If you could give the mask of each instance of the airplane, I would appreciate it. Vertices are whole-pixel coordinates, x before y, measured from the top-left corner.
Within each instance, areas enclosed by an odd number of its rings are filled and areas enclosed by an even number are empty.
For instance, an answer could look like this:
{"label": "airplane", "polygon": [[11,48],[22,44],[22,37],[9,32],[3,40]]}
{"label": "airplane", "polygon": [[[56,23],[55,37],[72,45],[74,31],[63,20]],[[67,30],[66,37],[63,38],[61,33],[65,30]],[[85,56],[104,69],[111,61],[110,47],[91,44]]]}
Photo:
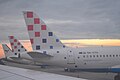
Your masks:
{"label": "airplane", "polygon": [[18,56],[19,59],[20,57],[20,53],[22,52],[26,52],[27,51],[23,45],[14,37],[16,36],[8,36],[10,42],[11,48],[12,46],[12,51],[14,54],[14,55]]}
{"label": "airplane", "polygon": [[5,54],[5,59],[8,60],[14,60],[11,58],[18,58],[18,56],[14,55],[12,51],[7,45],[8,44],[2,44],[3,50]]}
{"label": "airplane", "polygon": [[13,56],[12,50],[6,45],[8,44],[2,44],[3,49],[5,56],[6,59],[11,60],[13,60],[9,57],[18,57],[14,55]]}
{"label": "airplane", "polygon": [[23,13],[25,21],[29,35],[30,40],[32,45],[33,51],[27,52],[28,56],[29,55],[33,58],[31,59],[28,57],[24,56],[26,53],[25,53],[21,54],[21,57],[27,59],[32,60],[50,65],[54,65],[64,67],[66,72],[67,71],[76,70],[76,71],[80,70],[85,71],[102,72],[106,72],[117,73],[117,74],[114,78],[114,80],[120,80],[120,47],[107,47],[103,46],[97,47],[88,47],[74,48],[68,47],[63,44],[62,43],[56,36],[47,26],[43,21],[41,18],[39,18],[37,14],[31,11],[24,11]]}
{"label": "airplane", "polygon": [[[31,64],[39,66],[41,66],[41,68],[46,68],[48,66],[50,65],[38,63],[34,60],[33,59],[31,63],[31,60],[27,59],[21,58],[21,54],[23,53],[27,53],[28,52],[25,48],[15,36],[8,36],[12,49],[12,54],[13,54],[17,56],[17,58],[18,59],[14,60],[15,62],[17,60],[18,62]],[[23,56],[30,57],[28,58],[32,59],[30,55],[26,54]]]}
{"label": "airplane", "polygon": [[86,80],[88,79],[78,78],[67,76],[57,74],[44,72],[40,71],[31,70],[27,69],[20,68],[8,66],[0,65],[0,79],[5,80]]}
{"label": "airplane", "polygon": [[[17,58],[21,58],[21,54],[24,53],[28,52],[27,51],[25,48],[15,36],[8,36],[12,49],[13,54],[17,56],[19,57]],[[24,55],[32,59],[28,54]]]}
{"label": "airplane", "polygon": [[[21,58],[20,55],[22,53],[27,51],[24,47],[19,41],[20,40],[18,40],[13,36],[9,36],[10,43],[12,48],[12,51],[6,44],[2,44],[3,50],[5,54],[5,59],[4,60],[15,62],[26,63],[30,63],[32,62]],[[25,54],[29,56],[27,57],[31,57],[27,54]]]}

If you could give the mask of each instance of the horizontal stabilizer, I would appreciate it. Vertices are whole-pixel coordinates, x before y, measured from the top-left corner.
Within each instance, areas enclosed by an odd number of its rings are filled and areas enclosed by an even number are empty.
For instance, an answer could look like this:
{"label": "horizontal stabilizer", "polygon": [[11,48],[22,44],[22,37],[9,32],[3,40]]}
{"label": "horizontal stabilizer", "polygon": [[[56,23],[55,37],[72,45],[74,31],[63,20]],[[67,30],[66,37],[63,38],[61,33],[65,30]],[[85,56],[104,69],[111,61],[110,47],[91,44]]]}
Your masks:
{"label": "horizontal stabilizer", "polygon": [[53,57],[51,55],[39,52],[35,52],[31,51],[33,52],[27,52],[27,54],[28,54],[33,58],[37,58],[35,59],[40,58],[41,59]]}

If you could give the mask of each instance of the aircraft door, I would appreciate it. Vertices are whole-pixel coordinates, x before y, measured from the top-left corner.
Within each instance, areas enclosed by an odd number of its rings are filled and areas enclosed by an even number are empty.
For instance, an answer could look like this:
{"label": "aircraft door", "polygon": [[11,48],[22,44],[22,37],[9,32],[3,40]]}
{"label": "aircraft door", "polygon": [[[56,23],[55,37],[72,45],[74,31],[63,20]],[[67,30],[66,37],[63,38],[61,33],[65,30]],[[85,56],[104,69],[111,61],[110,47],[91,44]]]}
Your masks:
{"label": "aircraft door", "polygon": [[75,62],[74,53],[72,51],[68,51],[67,56],[67,64],[75,64]]}
{"label": "aircraft door", "polygon": [[18,58],[20,58],[20,52],[18,55]]}

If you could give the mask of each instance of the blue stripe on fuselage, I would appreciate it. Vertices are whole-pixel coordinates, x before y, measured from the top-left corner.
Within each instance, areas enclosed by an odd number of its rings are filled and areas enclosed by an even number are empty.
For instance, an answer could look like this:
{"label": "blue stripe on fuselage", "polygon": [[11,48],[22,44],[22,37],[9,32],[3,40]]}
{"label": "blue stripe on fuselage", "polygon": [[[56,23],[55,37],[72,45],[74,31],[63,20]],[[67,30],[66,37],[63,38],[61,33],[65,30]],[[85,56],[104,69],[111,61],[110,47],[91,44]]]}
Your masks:
{"label": "blue stripe on fuselage", "polygon": [[120,68],[111,68],[111,72],[118,73],[120,73]]}
{"label": "blue stripe on fuselage", "polygon": [[93,72],[109,72],[116,73],[120,73],[120,68],[93,68],[91,69],[73,69],[76,71],[80,71]]}

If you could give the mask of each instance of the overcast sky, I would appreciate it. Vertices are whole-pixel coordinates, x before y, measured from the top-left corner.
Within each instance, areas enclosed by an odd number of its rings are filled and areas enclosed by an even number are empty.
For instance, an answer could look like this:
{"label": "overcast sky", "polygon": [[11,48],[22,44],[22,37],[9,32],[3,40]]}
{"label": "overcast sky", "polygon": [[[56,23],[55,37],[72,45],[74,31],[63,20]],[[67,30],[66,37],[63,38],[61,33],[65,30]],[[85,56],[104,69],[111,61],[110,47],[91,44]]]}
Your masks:
{"label": "overcast sky", "polygon": [[120,0],[0,0],[0,41],[5,40],[7,40],[9,35],[14,35],[20,39],[28,39],[28,35],[25,22],[23,16],[22,11],[26,11],[27,10],[36,12],[46,23],[51,30],[60,38],[62,39],[73,38],[114,38],[120,39]]}

